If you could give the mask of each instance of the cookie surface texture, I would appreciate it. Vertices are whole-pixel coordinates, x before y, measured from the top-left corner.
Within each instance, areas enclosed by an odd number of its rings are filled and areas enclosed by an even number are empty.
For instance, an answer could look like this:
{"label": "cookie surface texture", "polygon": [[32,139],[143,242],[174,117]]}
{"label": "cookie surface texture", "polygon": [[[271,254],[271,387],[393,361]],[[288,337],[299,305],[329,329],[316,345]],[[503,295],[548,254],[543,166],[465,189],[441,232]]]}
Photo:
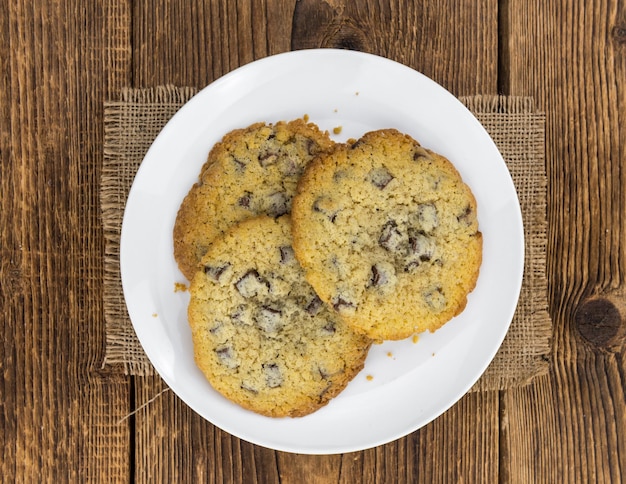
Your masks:
{"label": "cookie surface texture", "polygon": [[454,167],[447,159],[423,148],[409,136],[392,129],[369,132],[352,145],[337,145],[334,151],[316,159],[302,176],[292,209],[294,248],[308,280],[322,299],[353,327],[376,340],[402,339],[416,333],[436,330],[465,308],[468,293],[475,287],[482,258],[482,236],[478,229],[475,198]]}
{"label": "cookie surface texture", "polygon": [[276,217],[290,212],[292,200],[298,180],[309,161],[318,154],[331,148],[334,144],[326,132],[320,131],[316,125],[299,119],[289,122],[279,122],[274,125],[259,123],[229,133],[213,147],[200,173],[197,183],[192,187],[180,206],[174,228],[174,255],[181,271],[190,281],[198,269],[199,261],[214,239],[235,223],[262,214]]}
{"label": "cookie surface texture", "polygon": [[372,340],[355,332],[321,301],[307,282],[292,250],[291,227],[289,215],[276,218],[265,216],[247,220],[234,227],[214,242],[202,261],[202,270],[197,273],[191,283],[188,317],[192,333],[196,363],[216,390],[242,407],[267,416],[277,417],[306,415],[318,409],[339,393],[362,368]]}

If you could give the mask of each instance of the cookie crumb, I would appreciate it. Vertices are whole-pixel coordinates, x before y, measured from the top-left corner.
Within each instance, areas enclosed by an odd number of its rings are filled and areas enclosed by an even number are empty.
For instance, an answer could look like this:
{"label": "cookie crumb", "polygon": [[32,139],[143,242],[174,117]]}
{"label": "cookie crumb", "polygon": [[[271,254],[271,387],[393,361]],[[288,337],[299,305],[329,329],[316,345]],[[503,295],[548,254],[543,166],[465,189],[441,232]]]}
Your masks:
{"label": "cookie crumb", "polygon": [[366,378],[369,381],[371,381],[375,378],[371,375],[367,375]]}
{"label": "cookie crumb", "polygon": [[332,111],[335,113],[339,112],[338,111],[338,109],[336,108]]}
{"label": "cookie crumb", "polygon": [[155,318],[159,315],[156,313],[152,313],[152,317]]}
{"label": "cookie crumb", "polygon": [[333,132],[335,135],[339,135],[342,131],[342,126],[338,126],[333,128]]}
{"label": "cookie crumb", "polygon": [[356,91],[355,94],[357,96],[359,96],[359,91]]}
{"label": "cookie crumb", "polygon": [[393,353],[392,352],[388,352],[387,355],[387,356],[391,358],[393,357]]}
{"label": "cookie crumb", "polygon": [[303,120],[308,123],[310,119],[309,115],[305,113],[303,116]]}
{"label": "cookie crumb", "polygon": [[174,292],[183,292],[187,291],[188,288],[186,284],[177,282],[175,282],[174,285]]}
{"label": "cookie crumb", "polygon": [[415,334],[412,338],[412,341],[415,345],[419,340],[419,335]]}

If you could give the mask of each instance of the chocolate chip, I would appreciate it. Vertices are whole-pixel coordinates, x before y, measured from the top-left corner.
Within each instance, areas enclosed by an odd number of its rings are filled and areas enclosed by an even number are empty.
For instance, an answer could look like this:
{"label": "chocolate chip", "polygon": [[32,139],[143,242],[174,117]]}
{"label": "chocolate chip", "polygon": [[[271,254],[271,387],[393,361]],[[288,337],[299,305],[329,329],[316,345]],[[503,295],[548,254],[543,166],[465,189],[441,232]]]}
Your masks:
{"label": "chocolate chip", "polygon": [[312,207],[313,211],[324,214],[328,219],[332,223],[334,223],[340,210],[335,210],[330,208],[326,206],[330,200],[326,197],[320,197],[314,201]]}
{"label": "chocolate chip", "polygon": [[405,272],[409,273],[415,270],[421,263],[422,262],[414,260],[409,262],[405,265],[404,270]]}
{"label": "chocolate chip", "polygon": [[473,212],[472,208],[469,204],[465,209],[464,212],[457,216],[457,221],[466,225],[469,226],[472,224],[472,217],[471,217]]}
{"label": "chocolate chip", "polygon": [[235,165],[235,168],[239,171],[243,171],[246,169],[247,163],[247,162],[238,158],[234,157],[233,156],[233,161]]}
{"label": "chocolate chip", "polygon": [[239,305],[230,315],[231,320],[236,324],[250,324],[246,319],[245,317],[246,313],[246,306],[244,305]]}
{"label": "chocolate chip", "polygon": [[428,233],[432,232],[437,227],[439,223],[437,209],[435,205],[431,203],[426,203],[418,205],[416,213],[417,217],[417,223],[421,229]]}
{"label": "chocolate chip", "polygon": [[274,164],[275,164],[278,159],[278,153],[272,150],[268,150],[261,154],[260,154],[258,159],[261,167],[265,168]]}
{"label": "chocolate chip", "polygon": [[253,269],[251,269],[242,276],[235,284],[237,291],[245,298],[249,298],[254,297],[270,289],[269,282],[261,277],[257,271]]}
{"label": "chocolate chip", "polygon": [[371,170],[368,174],[367,179],[375,186],[381,190],[385,188],[395,177],[384,167],[379,167]]}
{"label": "chocolate chip", "polygon": [[339,312],[343,311],[343,310],[355,308],[355,304],[341,296],[336,296],[332,301],[332,305],[335,310]]}
{"label": "chocolate chip", "polygon": [[388,277],[385,271],[381,271],[377,265],[373,265],[371,268],[371,272],[370,285],[377,286],[384,285],[388,283]]}
{"label": "chocolate chip", "polygon": [[209,332],[214,335],[215,335],[220,331],[223,326],[223,323],[218,321],[216,321],[216,325],[209,329]]}
{"label": "chocolate chip", "polygon": [[230,266],[230,263],[220,265],[216,266],[204,265],[204,273],[212,279],[218,283],[222,277],[227,270]]}
{"label": "chocolate chip", "polygon": [[295,258],[295,255],[292,247],[290,246],[282,246],[279,248],[280,252],[280,262],[283,264],[287,264],[293,262]]}
{"label": "chocolate chip", "polygon": [[360,139],[356,141],[349,147],[352,149],[358,148],[358,147],[364,143],[362,139]]}
{"label": "chocolate chip", "polygon": [[423,294],[423,298],[429,307],[436,312],[439,312],[445,308],[446,304],[446,299],[441,287],[437,287]]}
{"label": "chocolate chip", "polygon": [[283,378],[280,369],[276,363],[267,363],[262,365],[263,370],[266,379],[266,383],[269,388],[275,388],[281,386],[283,382]]}
{"label": "chocolate chip", "polygon": [[402,234],[398,228],[396,221],[390,220],[383,226],[379,240],[379,245],[391,252],[395,252],[399,250],[402,244],[402,240],[403,238]]}
{"label": "chocolate chip", "polygon": [[216,349],[215,352],[221,364],[231,369],[236,369],[239,365],[236,358],[234,350],[229,346],[223,346]]}
{"label": "chocolate chip", "polygon": [[243,381],[240,386],[240,388],[246,391],[250,392],[254,394],[258,394],[258,390],[250,383],[245,381]]}
{"label": "chocolate chip", "polygon": [[428,153],[424,148],[420,147],[417,147],[413,154],[413,160],[416,161],[422,161],[431,159],[430,155]]}
{"label": "chocolate chip", "polygon": [[308,314],[312,315],[316,315],[321,309],[323,305],[323,303],[321,299],[316,295],[315,296],[308,304],[305,308],[305,310]]}
{"label": "chocolate chip", "polygon": [[409,230],[409,242],[406,260],[405,272],[410,272],[417,268],[420,264],[431,260],[434,254],[436,246],[435,240],[422,231]]}
{"label": "chocolate chip", "polygon": [[240,197],[237,202],[237,205],[244,208],[249,209],[251,208],[252,193],[246,191],[243,196]]}
{"label": "chocolate chip", "polygon": [[256,313],[254,318],[257,327],[266,333],[274,334],[281,330],[283,326],[282,317],[282,312],[278,309],[273,308],[269,306],[261,306]]}
{"label": "chocolate chip", "polygon": [[422,261],[427,261],[431,259],[435,249],[435,242],[433,238],[421,231],[413,232],[412,230],[409,234],[409,255],[417,256]]}
{"label": "chocolate chip", "polygon": [[371,275],[369,283],[369,285],[374,286],[378,286],[381,281],[381,274],[375,264],[371,268]]}
{"label": "chocolate chip", "polygon": [[268,196],[268,204],[266,212],[268,215],[276,218],[289,212],[289,200],[286,194],[282,192],[276,192]]}
{"label": "chocolate chip", "polygon": [[326,336],[330,336],[336,333],[336,328],[334,323],[332,322],[327,322],[321,329],[321,333]]}
{"label": "chocolate chip", "polygon": [[284,158],[281,164],[281,171],[284,176],[291,177],[298,176],[302,173],[303,169],[294,159],[290,158]]}
{"label": "chocolate chip", "polygon": [[375,287],[384,292],[386,292],[394,287],[397,282],[396,271],[393,264],[386,262],[379,262],[371,266],[370,278],[367,284],[367,287]]}
{"label": "chocolate chip", "polygon": [[319,152],[319,146],[316,142],[309,138],[308,138],[306,142],[306,149],[309,155],[313,156]]}

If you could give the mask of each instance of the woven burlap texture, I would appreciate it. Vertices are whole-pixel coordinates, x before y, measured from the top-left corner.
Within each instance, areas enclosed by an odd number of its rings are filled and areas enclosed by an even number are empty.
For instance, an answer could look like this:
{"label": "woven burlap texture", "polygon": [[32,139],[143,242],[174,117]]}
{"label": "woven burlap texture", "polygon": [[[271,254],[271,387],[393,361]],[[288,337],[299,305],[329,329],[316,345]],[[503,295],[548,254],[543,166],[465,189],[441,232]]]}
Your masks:
{"label": "woven burlap texture", "polygon": [[[518,193],[525,227],[525,272],[518,306],[509,331],[498,353],[484,374],[473,387],[473,391],[506,389],[527,383],[537,376],[547,372],[550,351],[551,323],[547,310],[547,288],[545,270],[546,226],[546,185],[544,135],[545,116],[536,110],[531,98],[495,96],[473,96],[460,99],[476,116],[491,136],[505,159]],[[196,93],[196,89],[187,87],[161,86],[148,89],[123,89],[119,100],[105,102],[104,160],[101,181],[101,210],[105,238],[104,275],[104,305],[106,328],[106,350],[103,364],[131,375],[151,375],[155,373],[136,336],[126,310],[121,283],[119,260],[119,247],[121,228],[125,204],[133,179],[146,152],[161,129],[180,107]]]}

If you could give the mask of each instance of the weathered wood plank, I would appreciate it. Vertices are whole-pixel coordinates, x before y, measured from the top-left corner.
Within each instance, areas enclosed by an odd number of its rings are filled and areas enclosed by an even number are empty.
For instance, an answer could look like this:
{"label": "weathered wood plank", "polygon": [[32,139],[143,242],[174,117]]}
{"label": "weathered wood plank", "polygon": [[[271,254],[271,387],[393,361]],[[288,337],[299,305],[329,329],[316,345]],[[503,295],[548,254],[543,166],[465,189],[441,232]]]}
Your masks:
{"label": "weathered wood plank", "polygon": [[136,412],[132,418],[136,429],[136,471],[135,478],[137,482],[162,482],[166,480],[170,482],[253,483],[263,483],[280,482],[275,452],[243,441],[213,426],[195,413],[170,391],[158,376],[137,378],[136,391]]}
{"label": "weathered wood plank", "polygon": [[503,84],[510,95],[533,95],[546,114],[546,162],[549,181],[548,218],[548,273],[550,307],[554,321],[553,364],[550,376],[525,388],[507,392],[503,398],[503,421],[507,423],[506,444],[512,450],[502,462],[513,482],[536,480],[579,482],[620,482],[626,472],[626,399],[624,353],[626,250],[623,242],[626,238],[626,175],[623,170],[626,138],[626,51],[623,33],[626,26],[626,8],[619,1],[562,2],[506,2],[504,56],[508,61]]}
{"label": "weathered wood plank", "polygon": [[414,2],[392,1],[394,2],[301,0],[297,2],[294,14],[292,44],[293,49],[328,47],[354,49],[384,56],[414,68],[438,82],[456,95],[493,94],[497,92],[498,70],[498,1],[458,2],[454,1],[434,2],[422,1]]}
{"label": "weathered wood plank", "polygon": [[159,2],[144,0],[134,3],[133,17],[134,21],[133,38],[133,74],[135,87],[151,87],[164,84],[183,86],[203,87],[217,78],[240,66],[259,58],[289,50],[292,18],[295,0],[277,0],[247,1],[234,3],[225,1]]}
{"label": "weathered wood plank", "polygon": [[1,171],[2,285],[0,292],[5,336],[1,348],[3,377],[0,389],[3,458],[0,463],[0,473],[5,481],[37,482],[42,479],[72,482],[103,472],[115,479],[129,480],[128,428],[118,427],[117,420],[128,411],[128,379],[113,377],[104,381],[95,372],[104,350],[101,286],[103,242],[98,211],[99,168],[102,156],[102,101],[107,90],[122,82],[109,57],[118,47],[119,35],[108,36],[107,23],[116,15],[109,2],[91,2],[78,6],[73,2],[32,2],[14,1],[0,5],[2,78],[0,88],[2,125],[0,129]]}

